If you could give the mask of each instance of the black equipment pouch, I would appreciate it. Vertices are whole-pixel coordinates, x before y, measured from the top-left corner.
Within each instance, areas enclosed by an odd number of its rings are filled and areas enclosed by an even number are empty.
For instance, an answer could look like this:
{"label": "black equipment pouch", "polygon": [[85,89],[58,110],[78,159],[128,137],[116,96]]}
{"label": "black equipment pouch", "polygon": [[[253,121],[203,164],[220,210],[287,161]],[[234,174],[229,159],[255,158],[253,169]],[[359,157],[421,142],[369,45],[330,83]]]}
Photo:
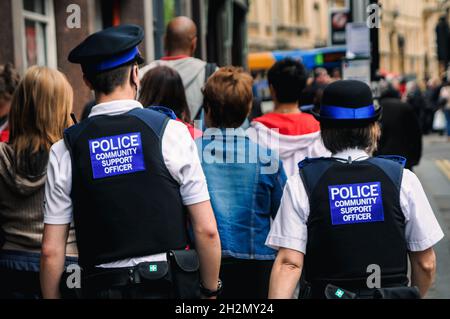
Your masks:
{"label": "black equipment pouch", "polygon": [[138,265],[136,270],[139,275],[139,282],[144,285],[148,284],[148,287],[151,287],[152,290],[161,292],[164,296],[165,295],[169,297],[173,294],[173,279],[171,275],[169,264],[167,261],[162,261],[158,262],[145,262]]}
{"label": "black equipment pouch", "polygon": [[171,251],[168,253],[168,257],[175,293],[177,299],[200,299],[201,296],[200,291],[200,280],[199,271],[200,265],[198,256],[196,250],[180,250],[176,251]]}
{"label": "black equipment pouch", "polygon": [[171,281],[168,262],[163,261],[159,262],[147,262],[141,263],[136,267],[140,277],[140,281],[143,283],[148,282],[167,281],[169,284]]}
{"label": "black equipment pouch", "polygon": [[326,299],[357,299],[357,295],[356,294],[343,289],[333,285],[329,284],[330,285],[327,285],[325,289],[325,293]]}
{"label": "black equipment pouch", "polygon": [[385,288],[369,290],[365,290],[363,294],[359,294],[351,292],[330,284],[325,287],[325,294],[327,299],[422,299],[418,287],[399,287]]}
{"label": "black equipment pouch", "polygon": [[421,299],[420,290],[416,287],[393,287],[395,288],[391,288],[377,289],[374,294],[374,299]]}

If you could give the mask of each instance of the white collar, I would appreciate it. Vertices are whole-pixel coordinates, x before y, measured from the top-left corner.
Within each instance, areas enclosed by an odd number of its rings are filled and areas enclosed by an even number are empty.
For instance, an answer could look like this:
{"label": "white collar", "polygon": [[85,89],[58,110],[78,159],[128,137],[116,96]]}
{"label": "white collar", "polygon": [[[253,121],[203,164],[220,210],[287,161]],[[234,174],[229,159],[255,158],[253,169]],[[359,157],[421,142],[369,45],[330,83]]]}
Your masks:
{"label": "white collar", "polygon": [[102,115],[114,116],[123,114],[137,108],[144,108],[140,102],[133,100],[117,100],[109,102],[98,104],[93,107],[89,117],[92,117]]}
{"label": "white collar", "polygon": [[352,161],[359,161],[366,160],[370,157],[366,151],[359,149],[347,149],[331,156],[334,158],[336,158],[348,161],[350,157]]}

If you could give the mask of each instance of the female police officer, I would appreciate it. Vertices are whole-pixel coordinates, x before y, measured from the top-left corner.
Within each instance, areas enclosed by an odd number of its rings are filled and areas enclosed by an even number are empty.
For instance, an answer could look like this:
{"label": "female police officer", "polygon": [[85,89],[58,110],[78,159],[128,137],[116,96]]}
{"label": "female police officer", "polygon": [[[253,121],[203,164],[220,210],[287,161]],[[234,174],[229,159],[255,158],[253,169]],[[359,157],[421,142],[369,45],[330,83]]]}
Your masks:
{"label": "female police officer", "polygon": [[[93,108],[89,119],[65,131],[65,140],[53,145],[50,155],[46,188],[45,221],[41,266],[41,282],[44,298],[59,298],[59,281],[63,270],[65,243],[70,223],[74,220],[79,254],[79,262],[83,269],[83,296],[97,298],[151,298],[194,297],[200,288],[205,296],[213,298],[220,290],[221,285],[218,280],[221,251],[217,228],[209,199],[206,182],[194,144],[186,127],[158,112],[143,109],[142,105],[135,101],[139,85],[137,64],[142,61],[137,47],[144,37],[142,28],[131,24],[107,29],[92,35],[70,53],[69,60],[82,66],[85,82],[95,93],[97,105]],[[192,287],[192,280],[198,267],[198,260],[185,249],[188,244],[186,228],[185,206],[190,217],[198,251],[202,286]],[[175,262],[178,268],[191,274],[184,277],[174,273],[167,275]],[[168,282],[184,278],[184,285],[174,288]]]}
{"label": "female police officer", "polygon": [[299,173],[289,180],[285,189],[280,209],[267,240],[267,245],[280,250],[272,271],[269,298],[291,298],[298,281],[302,275],[301,296],[312,298],[325,298],[325,288],[331,284],[370,298],[373,292],[368,285],[368,269],[381,269],[381,288],[408,286],[407,269],[407,256],[411,259],[412,285],[418,287],[423,297],[433,282],[435,267],[435,255],[432,247],[443,237],[443,233],[435,218],[419,180],[412,172],[403,168],[400,157],[380,158],[369,157],[376,147],[380,132],[378,121],[382,111],[375,108],[370,88],[365,83],[354,81],[338,81],[328,86],[324,92],[320,112],[316,117],[321,123],[322,137],[325,145],[333,154],[332,158],[307,160],[299,164]]}

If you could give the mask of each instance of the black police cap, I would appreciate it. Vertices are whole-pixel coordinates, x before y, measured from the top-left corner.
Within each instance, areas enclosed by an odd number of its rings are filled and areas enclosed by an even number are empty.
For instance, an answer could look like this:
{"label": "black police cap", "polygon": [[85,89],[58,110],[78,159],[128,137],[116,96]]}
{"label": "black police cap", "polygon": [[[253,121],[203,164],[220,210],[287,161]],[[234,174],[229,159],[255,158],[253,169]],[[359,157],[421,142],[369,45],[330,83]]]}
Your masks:
{"label": "black police cap", "polygon": [[140,26],[134,25],[122,25],[115,27],[111,27],[93,34],[86,38],[83,42],[70,52],[68,59],[71,63],[81,64],[82,68],[85,73],[99,73],[117,68],[121,66],[135,62],[142,64],[144,61],[139,52],[138,45],[144,40],[144,31]]}
{"label": "black police cap", "polygon": [[317,120],[323,125],[337,127],[364,127],[380,119],[382,114],[382,109],[375,105],[371,89],[365,82],[350,80],[342,80],[331,83],[324,90],[319,113],[316,109],[313,113]]}

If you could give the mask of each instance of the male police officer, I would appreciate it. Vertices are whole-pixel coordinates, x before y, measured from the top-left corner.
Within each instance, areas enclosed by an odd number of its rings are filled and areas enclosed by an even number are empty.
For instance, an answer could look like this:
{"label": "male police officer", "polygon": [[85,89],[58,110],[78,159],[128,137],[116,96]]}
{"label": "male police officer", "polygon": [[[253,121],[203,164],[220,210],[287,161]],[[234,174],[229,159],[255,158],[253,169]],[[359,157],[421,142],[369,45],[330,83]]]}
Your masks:
{"label": "male police officer", "polygon": [[[69,61],[81,64],[85,82],[95,93],[97,105],[93,109],[88,120],[67,130],[64,140],[54,145],[50,155],[45,200],[45,227],[43,240],[41,278],[43,297],[58,298],[60,277],[63,271],[65,243],[70,222],[74,219],[79,253],[79,262],[83,269],[83,296],[97,298],[161,298],[194,297],[201,286],[193,287],[192,282],[198,268],[198,257],[187,250],[188,240],[186,228],[185,206],[189,214],[198,250],[203,295],[213,298],[218,292],[218,276],[220,264],[220,242],[205,180],[195,146],[186,127],[157,112],[143,109],[142,105],[134,100],[139,89],[138,65],[142,60],[137,47],[143,39],[143,29],[132,24],[107,29],[92,35],[70,53]],[[175,273],[174,268],[186,272],[185,276]],[[180,286],[174,288],[173,281]]]}
{"label": "male police officer", "polygon": [[269,298],[290,298],[302,274],[301,290],[306,298],[325,298],[326,287],[331,284],[344,289],[337,291],[337,297],[343,297],[344,290],[357,293],[362,298],[372,298],[374,292],[368,284],[368,269],[381,269],[381,287],[407,287],[407,258],[409,253],[412,272],[412,285],[418,287],[423,297],[433,282],[435,267],[435,255],[432,247],[444,236],[419,181],[412,172],[403,168],[400,157],[392,157],[383,159],[370,157],[376,146],[381,131],[377,122],[381,115],[381,110],[375,107],[370,88],[365,83],[354,81],[338,81],[328,86],[324,92],[320,112],[316,117],[321,123],[322,135],[325,146],[333,153],[332,158],[307,160],[299,164],[300,171],[288,181],[279,211],[267,240],[267,245],[280,250],[272,271]]}

